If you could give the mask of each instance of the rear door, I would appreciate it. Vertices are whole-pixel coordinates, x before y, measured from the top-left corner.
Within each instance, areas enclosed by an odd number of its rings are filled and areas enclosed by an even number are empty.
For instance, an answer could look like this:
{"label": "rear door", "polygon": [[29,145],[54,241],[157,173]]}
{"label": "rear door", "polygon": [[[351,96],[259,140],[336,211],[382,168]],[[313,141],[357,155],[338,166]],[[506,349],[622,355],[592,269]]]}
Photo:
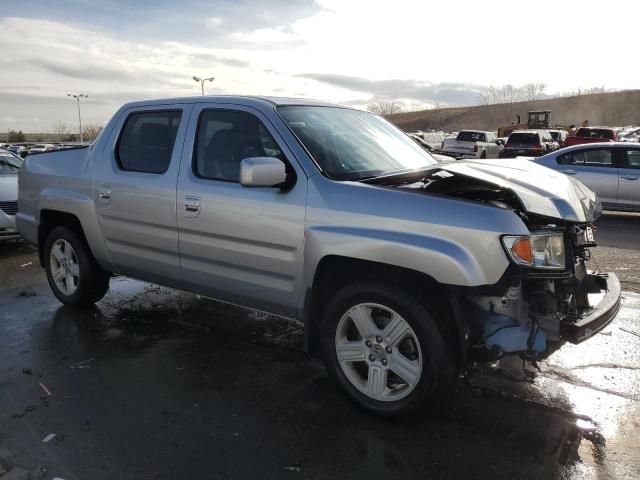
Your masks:
{"label": "rear door", "polygon": [[573,176],[579,180],[592,190],[596,192],[604,204],[611,206],[616,205],[618,194],[618,169],[614,160],[614,149],[605,147],[606,148],[581,149],[556,156],[559,170],[567,175]]}
{"label": "rear door", "polygon": [[135,108],[125,111],[95,165],[99,170],[94,187],[94,202],[109,259],[117,273],[167,285],[176,285],[180,278],[180,271],[176,214],[176,187],[182,148],[191,105],[173,105]]}
{"label": "rear door", "polygon": [[623,153],[620,160],[619,175],[619,180],[618,203],[622,208],[629,209],[640,210],[640,148],[627,148],[620,149]]}
{"label": "rear door", "polygon": [[[273,125],[262,113],[249,107],[203,103],[195,106],[187,135],[178,188],[178,222],[182,272],[187,289],[221,300],[289,316],[295,315],[302,292],[304,225],[307,191],[307,178]],[[287,190],[266,187],[248,188],[239,184],[240,164],[245,157],[277,157],[285,162],[297,181]]]}

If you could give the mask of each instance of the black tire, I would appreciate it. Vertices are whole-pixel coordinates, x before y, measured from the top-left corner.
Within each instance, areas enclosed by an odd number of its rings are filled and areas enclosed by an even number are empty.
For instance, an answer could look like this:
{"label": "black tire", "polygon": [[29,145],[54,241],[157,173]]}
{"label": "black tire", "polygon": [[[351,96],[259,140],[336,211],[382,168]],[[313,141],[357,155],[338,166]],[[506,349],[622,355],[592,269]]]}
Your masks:
{"label": "black tire", "polygon": [[[91,305],[103,298],[109,288],[110,274],[102,269],[93,257],[85,240],[68,227],[60,226],[53,229],[46,239],[44,251],[44,266],[50,287],[58,300],[64,304],[74,306],[86,306]],[[70,244],[74,251],[79,273],[77,287],[73,293],[68,295],[59,288],[53,277],[51,255],[53,246],[60,240],[64,240]]]}
{"label": "black tire", "polygon": [[487,157],[486,151],[483,151],[480,158],[482,159],[486,159]]}
{"label": "black tire", "polygon": [[[435,313],[415,297],[399,288],[382,282],[363,282],[344,287],[333,295],[323,314],[320,335],[321,347],[324,360],[330,375],[348,395],[355,402],[366,409],[379,414],[388,415],[406,414],[427,405],[437,403],[441,393],[447,392],[453,383],[455,370],[444,340],[434,320]],[[419,343],[422,354],[422,369],[415,387],[407,396],[398,400],[390,401],[383,401],[372,398],[356,388],[345,374],[338,360],[336,349],[336,331],[344,314],[352,307],[364,303],[372,303],[382,305],[391,309],[401,315],[412,328]]]}

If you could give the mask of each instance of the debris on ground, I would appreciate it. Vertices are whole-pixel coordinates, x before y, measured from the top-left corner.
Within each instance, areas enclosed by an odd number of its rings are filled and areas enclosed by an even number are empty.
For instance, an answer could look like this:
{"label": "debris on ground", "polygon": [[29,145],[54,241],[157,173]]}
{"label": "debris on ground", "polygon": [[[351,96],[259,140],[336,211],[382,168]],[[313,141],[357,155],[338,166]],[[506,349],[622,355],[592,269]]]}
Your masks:
{"label": "debris on ground", "polygon": [[28,262],[26,263],[21,265],[21,268],[24,268],[33,264],[33,262]]}
{"label": "debris on ground", "polygon": [[52,394],[50,390],[41,382],[40,381],[39,385],[42,389],[48,396],[52,396]]}
{"label": "debris on ground", "polygon": [[286,471],[295,472],[299,472],[301,471],[301,467],[300,465],[296,463],[297,464],[283,466]]}
{"label": "debris on ground", "polygon": [[33,371],[30,369],[23,369],[22,372],[23,374],[28,375],[33,375]]}
{"label": "debris on ground", "polygon": [[31,472],[25,469],[20,467],[15,466],[5,474],[3,474],[2,479],[5,480],[28,480],[33,477],[31,477]]}
{"label": "debris on ground", "polygon": [[56,434],[52,433],[49,434],[43,438],[42,442],[45,443],[47,443],[54,439],[56,436]]}
{"label": "debris on ground", "polygon": [[640,337],[640,333],[629,330],[622,327],[619,327],[619,329],[625,332],[635,336],[638,337]]}
{"label": "debris on ground", "polygon": [[91,368],[91,366],[89,365],[85,365],[87,364],[94,361],[95,360],[94,358],[90,358],[90,359],[79,362],[70,366],[69,368],[74,369],[78,369]]}
{"label": "debris on ground", "polygon": [[18,295],[20,297],[33,297],[37,295],[35,291],[32,289],[29,290],[21,290]]}

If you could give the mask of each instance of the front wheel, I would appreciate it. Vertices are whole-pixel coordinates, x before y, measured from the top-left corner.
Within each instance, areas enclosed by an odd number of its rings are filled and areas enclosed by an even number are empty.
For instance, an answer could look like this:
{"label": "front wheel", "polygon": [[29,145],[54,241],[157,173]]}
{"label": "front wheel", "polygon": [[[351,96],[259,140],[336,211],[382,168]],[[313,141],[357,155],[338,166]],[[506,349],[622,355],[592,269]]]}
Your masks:
{"label": "front wheel", "polygon": [[453,368],[445,344],[429,309],[414,297],[393,286],[380,283],[350,285],[337,292],[328,305],[324,315],[322,327],[322,344],[325,361],[331,375],[353,400],[369,410],[383,414],[397,414],[409,412],[435,399],[437,393],[450,384]]}
{"label": "front wheel", "polygon": [[93,304],[102,298],[109,288],[109,274],[100,267],[93,257],[85,241],[72,230],[67,227],[61,226],[55,228],[49,233],[45,245],[44,264],[48,281],[55,296],[64,304],[77,306]]}

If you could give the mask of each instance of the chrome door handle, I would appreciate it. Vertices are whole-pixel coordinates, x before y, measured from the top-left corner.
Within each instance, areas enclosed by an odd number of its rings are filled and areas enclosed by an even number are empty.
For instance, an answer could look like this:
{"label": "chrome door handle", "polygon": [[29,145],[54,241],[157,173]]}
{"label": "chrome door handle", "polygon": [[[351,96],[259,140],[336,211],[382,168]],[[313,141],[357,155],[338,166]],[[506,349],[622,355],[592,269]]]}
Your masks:
{"label": "chrome door handle", "polygon": [[184,201],[184,206],[185,216],[193,217],[197,216],[200,210],[200,200],[198,197],[190,196],[185,196]]}
{"label": "chrome door handle", "polygon": [[103,203],[107,203],[110,201],[112,192],[111,192],[111,188],[103,186],[99,188],[99,195],[98,193],[99,198]]}
{"label": "chrome door handle", "polygon": [[577,171],[569,169],[567,170],[562,170],[561,169],[562,173],[569,175],[574,175],[578,172]]}
{"label": "chrome door handle", "polygon": [[629,180],[637,180],[639,177],[640,176],[628,175],[622,175],[621,178]]}

